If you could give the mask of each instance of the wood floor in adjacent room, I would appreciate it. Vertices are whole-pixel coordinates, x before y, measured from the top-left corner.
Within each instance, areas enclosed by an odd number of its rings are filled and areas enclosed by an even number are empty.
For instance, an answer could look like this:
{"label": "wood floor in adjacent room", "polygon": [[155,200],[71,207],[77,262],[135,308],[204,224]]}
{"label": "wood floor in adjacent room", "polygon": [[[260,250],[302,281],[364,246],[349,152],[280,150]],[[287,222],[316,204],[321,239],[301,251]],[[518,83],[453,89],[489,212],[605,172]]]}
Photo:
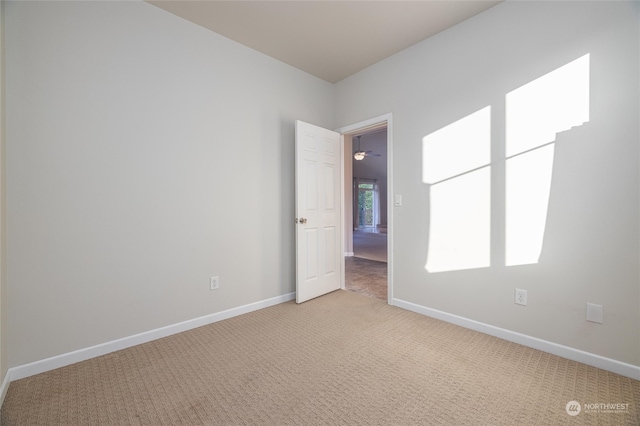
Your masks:
{"label": "wood floor in adjacent room", "polygon": [[387,301],[387,263],[354,257],[345,257],[345,288],[350,291],[385,301]]}
{"label": "wood floor in adjacent room", "polygon": [[349,257],[345,257],[345,288],[360,294],[386,301],[388,292],[387,287],[387,236],[386,232],[377,232],[377,228],[373,228],[369,230],[355,230],[353,236],[353,242],[354,256]]}

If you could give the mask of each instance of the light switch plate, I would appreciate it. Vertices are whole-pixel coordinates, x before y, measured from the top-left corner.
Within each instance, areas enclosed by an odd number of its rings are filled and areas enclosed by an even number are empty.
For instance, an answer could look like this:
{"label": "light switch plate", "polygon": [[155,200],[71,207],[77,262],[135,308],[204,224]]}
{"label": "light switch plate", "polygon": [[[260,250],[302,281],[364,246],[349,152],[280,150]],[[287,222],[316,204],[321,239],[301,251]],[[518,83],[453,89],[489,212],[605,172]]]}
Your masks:
{"label": "light switch plate", "polygon": [[402,195],[400,194],[396,194],[394,200],[394,205],[397,206],[402,206]]}

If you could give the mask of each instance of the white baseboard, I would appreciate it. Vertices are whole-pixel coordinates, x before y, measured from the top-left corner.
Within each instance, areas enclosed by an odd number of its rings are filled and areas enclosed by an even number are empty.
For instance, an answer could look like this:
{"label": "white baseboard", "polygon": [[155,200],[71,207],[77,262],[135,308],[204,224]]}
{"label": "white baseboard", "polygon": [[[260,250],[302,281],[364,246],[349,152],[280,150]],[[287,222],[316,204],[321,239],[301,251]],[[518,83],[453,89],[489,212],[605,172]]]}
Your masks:
{"label": "white baseboard", "polygon": [[505,329],[500,328],[462,317],[419,305],[399,299],[393,299],[394,306],[477,331],[496,337],[549,353],[631,378],[640,381],[640,367],[577,349],[547,341]]}
{"label": "white baseboard", "polygon": [[353,257],[355,253],[353,252],[345,252],[345,257]]}
{"label": "white baseboard", "polygon": [[11,372],[7,371],[0,385],[0,407],[1,407],[3,403],[7,393],[11,379],[10,381],[10,373]]}
{"label": "white baseboard", "polygon": [[26,364],[9,369],[0,389],[0,407],[10,381],[17,380],[89,359],[158,339],[240,315],[275,305],[295,299],[295,292],[283,295],[193,319],[108,342]]}

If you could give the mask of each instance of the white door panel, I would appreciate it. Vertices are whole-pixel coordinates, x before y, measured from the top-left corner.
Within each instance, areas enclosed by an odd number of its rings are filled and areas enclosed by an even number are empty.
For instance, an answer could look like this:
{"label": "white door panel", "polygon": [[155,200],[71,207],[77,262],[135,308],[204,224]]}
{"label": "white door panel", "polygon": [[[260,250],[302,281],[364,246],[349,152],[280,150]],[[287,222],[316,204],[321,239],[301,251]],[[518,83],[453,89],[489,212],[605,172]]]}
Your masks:
{"label": "white door panel", "polygon": [[300,303],[340,288],[341,279],[340,262],[341,250],[340,167],[340,134],[300,121],[296,121],[296,153],[295,158],[296,190],[296,302]]}

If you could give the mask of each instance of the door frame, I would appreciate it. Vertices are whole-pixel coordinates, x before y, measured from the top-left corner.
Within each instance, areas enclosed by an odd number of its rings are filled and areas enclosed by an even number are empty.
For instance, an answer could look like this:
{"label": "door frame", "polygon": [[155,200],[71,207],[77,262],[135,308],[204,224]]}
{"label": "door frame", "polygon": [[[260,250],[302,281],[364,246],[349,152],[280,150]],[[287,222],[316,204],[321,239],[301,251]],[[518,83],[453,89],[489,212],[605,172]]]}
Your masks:
{"label": "door frame", "polygon": [[[336,130],[341,136],[340,140],[341,146],[341,183],[340,187],[341,195],[341,205],[343,252],[345,254],[346,242],[346,224],[344,200],[345,194],[345,170],[344,168],[346,159],[344,155],[345,137],[370,129],[386,127],[387,131],[387,239],[387,303],[393,306],[393,263],[393,200],[394,196],[393,183],[393,134],[392,113],[388,113],[383,115],[342,127]],[[345,289],[345,273],[344,254],[341,258],[341,288]]]}

